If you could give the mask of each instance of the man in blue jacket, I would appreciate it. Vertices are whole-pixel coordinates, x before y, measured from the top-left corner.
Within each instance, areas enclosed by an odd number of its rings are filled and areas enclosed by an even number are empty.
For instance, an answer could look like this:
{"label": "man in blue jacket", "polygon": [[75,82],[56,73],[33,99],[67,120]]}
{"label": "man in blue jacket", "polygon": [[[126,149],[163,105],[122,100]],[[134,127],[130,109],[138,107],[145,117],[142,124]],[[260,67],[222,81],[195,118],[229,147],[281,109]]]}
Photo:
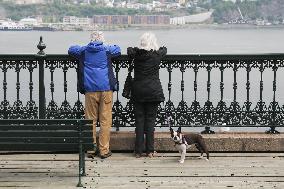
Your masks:
{"label": "man in blue jacket", "polygon": [[78,59],[80,63],[78,71],[79,75],[78,82],[78,92],[85,94],[85,115],[86,119],[93,119],[93,133],[94,151],[88,153],[88,157],[96,156],[96,128],[97,122],[99,119],[100,124],[99,141],[99,152],[102,159],[106,158],[112,155],[109,149],[110,131],[112,124],[112,107],[113,91],[117,91],[117,82],[113,72],[111,58],[114,57],[119,56],[121,53],[120,47],[116,45],[108,45],[104,44],[104,37],[102,32],[96,31],[91,34],[91,42],[85,46],[79,46],[77,45],[69,47],[68,54]]}

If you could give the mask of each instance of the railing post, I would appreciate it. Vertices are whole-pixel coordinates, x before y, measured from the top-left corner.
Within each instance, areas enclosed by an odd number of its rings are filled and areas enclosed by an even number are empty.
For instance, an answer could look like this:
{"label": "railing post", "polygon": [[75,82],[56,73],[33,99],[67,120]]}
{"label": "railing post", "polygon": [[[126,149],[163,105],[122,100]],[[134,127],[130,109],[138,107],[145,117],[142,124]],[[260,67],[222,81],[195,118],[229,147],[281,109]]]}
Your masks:
{"label": "railing post", "polygon": [[44,63],[46,55],[44,51],[43,51],[46,47],[42,40],[42,36],[41,35],[39,43],[37,46],[37,47],[40,51],[37,54],[39,70],[39,119],[45,119],[46,117],[46,102],[45,93],[44,76]]}
{"label": "railing post", "polygon": [[210,62],[208,62],[206,67],[208,79],[207,80],[207,101],[205,103],[204,108],[203,110],[205,114],[204,117],[206,117],[204,123],[208,125],[205,126],[205,130],[200,133],[202,134],[215,134],[215,132],[210,129],[210,124],[211,126],[214,121],[213,120],[213,109],[214,109],[211,101],[210,101],[211,83],[211,75],[212,65],[211,67]]}
{"label": "railing post", "polygon": [[276,100],[276,79],[277,71],[279,67],[276,65],[276,61],[274,61],[273,64],[272,69],[274,74],[272,75],[274,75],[273,84],[273,102],[271,103],[272,105],[272,123],[269,123],[273,125],[270,126],[270,130],[266,131],[267,134],[280,134],[280,132],[275,129],[277,124],[276,120],[277,112],[275,111],[279,110],[279,106],[277,101]]}
{"label": "railing post", "polygon": [[85,159],[83,159],[83,147],[82,142],[83,144],[82,137],[82,125],[80,120],[77,120],[77,124],[76,122],[77,127],[79,134],[78,132],[79,146],[79,180],[77,186],[78,187],[83,187],[81,180],[81,176],[85,175],[83,165],[83,161],[85,161]]}

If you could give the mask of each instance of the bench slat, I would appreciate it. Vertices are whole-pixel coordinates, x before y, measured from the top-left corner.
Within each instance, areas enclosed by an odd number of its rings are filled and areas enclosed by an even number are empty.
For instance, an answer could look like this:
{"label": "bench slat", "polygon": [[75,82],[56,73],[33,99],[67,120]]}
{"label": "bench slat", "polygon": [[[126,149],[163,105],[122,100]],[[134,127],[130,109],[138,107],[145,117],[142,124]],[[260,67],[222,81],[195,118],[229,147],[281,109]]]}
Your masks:
{"label": "bench slat", "polygon": [[[78,144],[79,142],[79,138],[77,137],[20,137],[0,137],[0,145],[3,144],[3,145],[6,143],[25,143],[29,145],[33,143],[70,143],[74,143]],[[87,137],[89,138],[82,137],[81,139],[83,143],[91,143],[93,142],[93,138]]]}
{"label": "bench slat", "polygon": [[[62,130],[56,131],[45,131],[25,130],[10,130],[6,131],[0,130],[0,137],[32,137],[36,136],[51,137],[78,137],[78,131],[73,130],[69,131],[60,131]],[[91,137],[93,136],[92,132],[88,131],[83,131],[82,133],[82,137]]]}
{"label": "bench slat", "polygon": [[1,120],[0,121],[0,125],[15,124],[78,124],[79,122],[84,125],[87,124],[92,124],[92,120],[88,120],[74,119],[33,119],[30,120],[26,119],[3,119]]}
{"label": "bench slat", "polygon": [[[72,144],[52,143],[48,144],[42,143],[33,144],[19,143],[11,143],[7,144],[0,144],[0,151],[70,151],[74,152],[79,150],[79,145],[74,143]],[[93,143],[85,143],[87,144],[82,144],[83,148],[84,149],[88,150],[93,148]]]}
{"label": "bench slat", "polygon": [[[77,126],[71,125],[0,125],[0,131],[11,130],[45,130],[71,130],[78,131],[78,130]],[[92,130],[92,125],[83,125],[81,128],[82,131],[88,131]]]}

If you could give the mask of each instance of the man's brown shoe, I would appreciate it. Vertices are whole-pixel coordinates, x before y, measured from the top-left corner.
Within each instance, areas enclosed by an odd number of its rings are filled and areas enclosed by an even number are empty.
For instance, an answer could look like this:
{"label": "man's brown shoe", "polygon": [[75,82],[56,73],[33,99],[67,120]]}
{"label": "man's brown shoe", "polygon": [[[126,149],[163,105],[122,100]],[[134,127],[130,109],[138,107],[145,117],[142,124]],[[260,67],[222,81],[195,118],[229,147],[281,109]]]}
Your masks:
{"label": "man's brown shoe", "polygon": [[113,154],[112,153],[110,150],[107,154],[100,155],[101,159],[104,159],[109,157]]}
{"label": "man's brown shoe", "polygon": [[100,152],[94,151],[87,151],[87,158],[92,158],[96,157],[99,153]]}
{"label": "man's brown shoe", "polygon": [[87,157],[89,158],[93,158],[97,156],[98,154],[99,156],[99,150],[97,149],[94,151],[87,151]]}

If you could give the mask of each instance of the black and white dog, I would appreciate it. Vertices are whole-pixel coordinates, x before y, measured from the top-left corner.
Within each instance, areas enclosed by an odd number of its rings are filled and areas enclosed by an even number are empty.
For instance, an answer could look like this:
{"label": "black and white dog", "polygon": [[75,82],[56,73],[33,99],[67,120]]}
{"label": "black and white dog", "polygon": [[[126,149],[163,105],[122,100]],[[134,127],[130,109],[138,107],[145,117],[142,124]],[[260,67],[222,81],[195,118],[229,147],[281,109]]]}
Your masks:
{"label": "black and white dog", "polygon": [[207,160],[208,162],[209,158],[209,153],[206,145],[203,138],[200,134],[189,134],[183,135],[181,132],[181,127],[179,127],[177,131],[174,131],[170,126],[171,137],[175,143],[176,148],[177,148],[181,155],[181,157],[179,161],[180,163],[184,163],[185,158],[186,154],[186,150],[190,148],[192,145],[196,145],[195,146],[201,154],[200,159],[203,158],[203,153],[206,153],[207,155],[206,161]]}

